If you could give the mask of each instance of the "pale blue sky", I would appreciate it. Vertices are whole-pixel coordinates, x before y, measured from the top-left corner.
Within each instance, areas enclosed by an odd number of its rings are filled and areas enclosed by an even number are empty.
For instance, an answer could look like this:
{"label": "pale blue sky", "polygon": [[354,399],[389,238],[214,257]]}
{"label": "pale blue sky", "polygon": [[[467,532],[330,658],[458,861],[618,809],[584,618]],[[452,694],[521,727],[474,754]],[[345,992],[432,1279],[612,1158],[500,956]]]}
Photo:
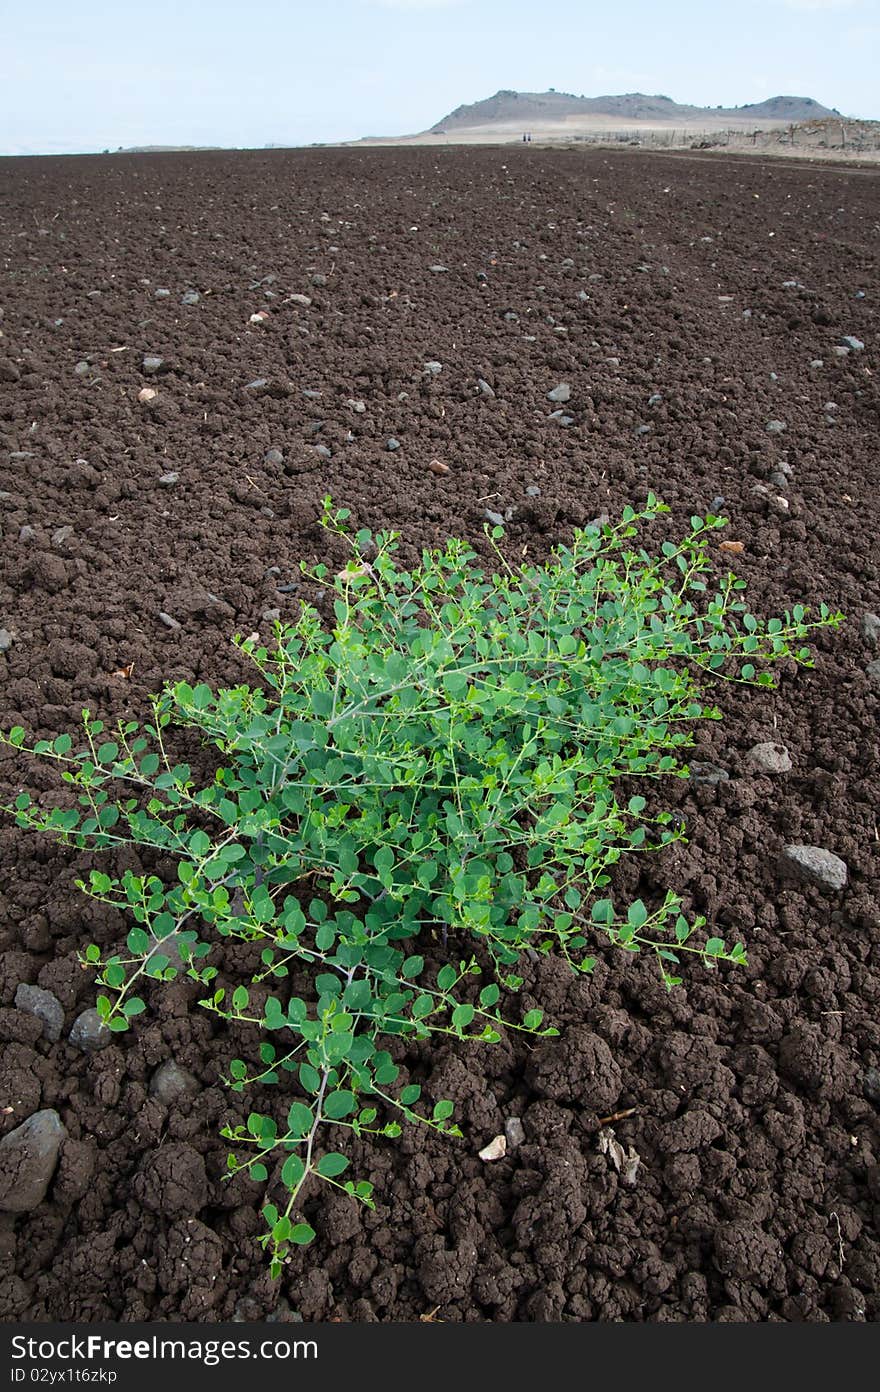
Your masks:
{"label": "pale blue sky", "polygon": [[598,94],[643,90],[698,104],[741,104],[781,93],[811,96],[850,115],[880,118],[880,0],[613,0],[321,0],[149,0],[35,0],[29,4],[0,0],[0,153],[96,150],[143,144],[264,146],[415,132],[430,126],[454,107],[508,88]]}

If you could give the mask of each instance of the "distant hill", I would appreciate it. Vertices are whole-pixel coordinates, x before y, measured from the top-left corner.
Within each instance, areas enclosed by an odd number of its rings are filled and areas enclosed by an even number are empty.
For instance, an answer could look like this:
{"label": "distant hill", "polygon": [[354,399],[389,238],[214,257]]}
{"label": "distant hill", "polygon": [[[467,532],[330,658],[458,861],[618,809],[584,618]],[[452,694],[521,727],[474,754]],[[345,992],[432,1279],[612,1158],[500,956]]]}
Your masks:
{"label": "distant hill", "polygon": [[604,116],[627,120],[697,122],[726,117],[738,120],[765,120],[795,122],[839,114],[811,98],[791,96],[776,96],[765,101],[732,108],[710,108],[678,103],[664,95],[629,94],[588,97],[558,92],[553,89],[543,93],[531,93],[502,89],[489,98],[458,107],[429,129],[433,133],[448,133],[460,129],[515,122],[527,129],[532,124],[563,119],[573,116]]}

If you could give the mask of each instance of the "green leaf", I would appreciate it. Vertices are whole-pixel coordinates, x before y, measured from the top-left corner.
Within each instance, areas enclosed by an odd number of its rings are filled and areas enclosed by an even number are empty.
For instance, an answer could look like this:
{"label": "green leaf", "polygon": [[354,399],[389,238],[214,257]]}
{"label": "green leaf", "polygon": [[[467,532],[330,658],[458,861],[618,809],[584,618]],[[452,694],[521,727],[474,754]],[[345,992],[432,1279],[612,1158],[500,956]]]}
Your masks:
{"label": "green leaf", "polygon": [[316,1236],[315,1231],[308,1223],[300,1222],[292,1227],[289,1236],[289,1240],[296,1245],[306,1245],[312,1242]]}
{"label": "green leaf", "polygon": [[353,1092],[346,1090],[337,1090],[326,1095],[322,1109],[324,1115],[331,1120],[339,1120],[349,1115],[355,1110],[356,1102]]}
{"label": "green leaf", "polygon": [[349,1166],[350,1160],[340,1153],[328,1152],[321,1157],[316,1166],[318,1173],[325,1178],[335,1178],[344,1172]]}
{"label": "green leaf", "polygon": [[452,1115],[454,1111],[454,1104],[448,1100],[440,1100],[435,1105],[432,1113],[434,1121],[443,1121]]}
{"label": "green leaf", "polygon": [[294,1102],[289,1108],[287,1120],[288,1128],[291,1135],[297,1137],[305,1137],[310,1131],[314,1122],[314,1116],[311,1108],[300,1102]]}

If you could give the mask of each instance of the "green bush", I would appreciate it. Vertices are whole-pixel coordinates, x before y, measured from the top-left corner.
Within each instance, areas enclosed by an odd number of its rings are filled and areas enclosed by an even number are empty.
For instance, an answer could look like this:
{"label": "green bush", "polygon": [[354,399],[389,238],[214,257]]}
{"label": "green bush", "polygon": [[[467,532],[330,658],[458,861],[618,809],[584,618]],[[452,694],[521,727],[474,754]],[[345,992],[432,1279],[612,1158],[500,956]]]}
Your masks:
{"label": "green bush", "polygon": [[[217,691],[179,681],[154,700],[151,723],[124,722],[111,734],[86,711],[83,744],[65,734],[30,751],[57,761],[78,794],[74,808],[44,810],[22,792],[11,809],[19,823],[80,847],[145,846],[177,859],[177,879],[93,870],[84,891],[130,915],[126,948],[107,957],[93,944],[82,954],[103,988],[96,1005],[109,1030],[123,1032],[143,1009],[142,984],[186,974],[209,989],[201,1006],[221,1019],[254,1023],[264,1035],[257,1057],[230,1060],[227,1081],[235,1093],[254,1083],[282,1085],[285,1119],[252,1113],[245,1126],[223,1131],[235,1145],[227,1166],[269,1186],[264,1238],[276,1274],[290,1243],[308,1243],[314,1231],[294,1210],[310,1175],[372,1205],[370,1184],[348,1177],[349,1158],[323,1146],[324,1122],[360,1134],[399,1135],[398,1117],[458,1136],[448,1099],[423,1100],[418,1085],[401,1086],[388,1046],[394,1037],[496,1041],[502,1027],[553,1035],[537,1009],[510,1023],[501,1016],[501,996],[522,984],[515,971],[523,949],[560,952],[576,971],[590,972],[599,943],[654,953],[670,988],[683,953],[696,954],[707,966],[744,960],[744,946],[703,934],[704,920],[686,921],[674,892],[652,908],[637,900],[620,911],[606,894],[611,869],[624,854],[660,847],[682,835],[668,811],[649,811],[643,795],[618,802],[617,781],[687,773],[679,760],[695,721],[720,715],[701,700],[698,680],[707,672],[764,687],[773,683],[765,667],[783,657],[809,662],[801,642],[810,628],[839,621],[823,608],[812,624],[802,610],[760,623],[740,600],[744,582],[729,574],[713,582],[709,543],[721,520],[693,517],[689,536],[652,556],[632,543],[639,524],[666,510],[651,497],[640,515],[627,508],[619,526],[581,530],[542,567],[510,568],[492,532],[497,565],[485,574],[467,544],[453,540],[409,571],[396,567],[394,534],[346,533],[347,513],[325,505],[324,523],[350,543],[352,557],[340,575],[312,572],[334,594],[332,627],[306,604],[291,626],[276,626],[274,646],[235,639],[257,668],[258,683]],[[217,936],[262,945],[261,967],[248,987],[220,988],[209,954]],[[166,740],[173,725],[193,728],[221,764],[203,779],[173,757]],[[24,749],[25,732],[17,727],[2,740]]]}

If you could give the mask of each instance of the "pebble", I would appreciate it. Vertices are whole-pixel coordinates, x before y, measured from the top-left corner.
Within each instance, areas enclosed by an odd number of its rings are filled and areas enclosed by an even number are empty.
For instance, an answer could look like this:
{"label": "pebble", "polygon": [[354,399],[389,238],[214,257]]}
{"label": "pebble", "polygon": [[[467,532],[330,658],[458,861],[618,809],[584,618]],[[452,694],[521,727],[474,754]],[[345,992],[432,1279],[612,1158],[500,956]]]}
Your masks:
{"label": "pebble", "polygon": [[332,459],[332,453],[328,446],[321,444],[315,445],[315,453],[323,460],[328,461]]}
{"label": "pebble", "polygon": [[281,610],[278,608],[268,608],[263,611],[261,616],[262,620],[268,623],[272,623],[280,621],[281,617]]}
{"label": "pebble", "polygon": [[507,311],[503,316],[506,322],[517,323],[519,322],[519,317],[514,311]]}
{"label": "pebble", "polygon": [[578,295],[578,300],[582,302],[588,302],[590,298],[589,294],[583,290],[579,290]]}
{"label": "pebble", "polygon": [[430,266],[429,269],[433,274],[446,273],[448,269],[446,266],[438,263]]}
{"label": "pebble", "polygon": [[359,414],[362,414],[366,412],[366,405],[363,400],[349,399],[345,403],[350,409]]}
{"label": "pebble", "polygon": [[689,776],[691,781],[697,784],[715,785],[729,780],[729,774],[724,769],[710,762],[692,762],[689,766]]}
{"label": "pebble", "polygon": [[524,1143],[526,1139],[525,1132],[521,1118],[513,1116],[506,1119],[504,1125],[504,1130],[507,1144],[510,1149],[514,1149]]}
{"label": "pebble", "polygon": [[296,293],[298,294],[291,294],[288,298],[290,302],[297,304],[303,307],[310,307],[312,303],[311,299],[308,295]]}
{"label": "pebble", "polygon": [[541,496],[541,490],[539,486],[535,485],[529,485],[526,489],[526,496],[536,498]]}
{"label": "pebble", "polygon": [[870,662],[866,669],[866,673],[871,681],[876,684],[880,685],[880,659]]}
{"label": "pebble", "polygon": [[876,1106],[880,1106],[880,1071],[876,1068],[870,1068],[866,1070],[863,1080],[863,1090],[865,1098]]}
{"label": "pebble", "polygon": [[503,526],[505,520],[502,514],[488,508],[484,510],[484,517],[494,526]]}
{"label": "pebble", "polygon": [[8,651],[14,641],[12,633],[5,628],[0,628],[0,652],[4,652]]}
{"label": "pebble", "polygon": [[154,298],[158,299],[162,299],[170,297],[171,293],[170,289],[163,287],[155,288],[154,294]]}
{"label": "pebble", "polygon": [[620,368],[620,359],[614,355],[604,360],[605,364],[613,368]]}
{"label": "pebble", "polygon": [[246,389],[251,390],[262,390],[268,386],[268,379],[264,378],[257,378],[246,384]]}
{"label": "pebble", "polygon": [[832,351],[836,357],[843,358],[848,357],[852,349],[847,345],[839,345],[834,347]]}
{"label": "pebble", "polygon": [[306,399],[315,400],[320,399],[323,394],[321,390],[304,388],[302,390],[302,394]]}
{"label": "pebble", "polygon": [[400,443],[395,437],[390,437],[386,443],[386,449],[392,453],[400,448]]}
{"label": "pebble", "polygon": [[201,298],[200,293],[195,290],[187,290],[182,297],[182,304],[189,306],[195,305],[199,303]]}
{"label": "pebble", "polygon": [[557,403],[563,403],[568,402],[571,396],[571,388],[569,384],[564,382],[559,384],[547,394],[548,399]]}
{"label": "pebble", "polygon": [[849,335],[845,335],[842,339],[843,344],[856,353],[864,350],[864,342],[856,337]]}
{"label": "pebble", "polygon": [[439,459],[432,459],[428,464],[429,471],[438,476],[444,476],[448,475],[450,471],[449,466]]}
{"label": "pebble", "polygon": [[784,492],[788,487],[788,476],[780,470],[776,470],[769,475],[769,483],[778,489]]}
{"label": "pebble", "polygon": [[647,403],[649,407],[659,404],[662,400],[662,394],[658,392],[659,393],[653,393],[648,399]]}
{"label": "pebble", "polygon": [[843,890],[847,882],[847,867],[844,861],[828,849],[807,845],[793,844],[784,846],[781,856],[782,869],[791,870],[806,882],[831,891]]}
{"label": "pebble", "polygon": [[64,1022],[64,1010],[55,995],[39,987],[22,983],[17,987],[14,1000],[15,1008],[34,1016],[42,1023],[44,1037],[53,1043],[60,1039]]}
{"label": "pebble", "polygon": [[168,1060],[157,1068],[149,1083],[149,1092],[161,1102],[168,1105],[181,1098],[193,1096],[200,1091],[200,1084],[193,1074],[180,1066],[173,1060]]}
{"label": "pebble", "polygon": [[652,432],[653,427],[649,424],[642,424],[636,427],[635,432],[636,436],[643,436]]}
{"label": "pebble", "polygon": [[36,535],[35,529],[26,524],[19,529],[19,540],[23,542],[28,542],[33,540]]}
{"label": "pebble", "polygon": [[785,421],[779,420],[771,420],[766,423],[765,429],[769,433],[782,433],[787,429],[787,425]]}
{"label": "pebble", "polygon": [[164,360],[160,356],[149,355],[144,357],[142,365],[144,372],[150,375],[156,374],[162,368]]}
{"label": "pebble", "polygon": [[880,615],[870,612],[865,612],[862,617],[860,627],[862,635],[872,646],[880,646]]}
{"label": "pebble", "polygon": [[284,455],[281,449],[274,447],[270,447],[265,454],[265,463],[276,466],[284,463]]}
{"label": "pebble", "polygon": [[321,273],[316,273],[311,276],[311,284],[319,289],[327,286],[328,280],[327,276]]}
{"label": "pebble", "polygon": [[155,389],[148,387],[143,387],[138,393],[138,400],[142,403],[150,403],[158,397],[158,393]]}
{"label": "pebble", "polygon": [[824,367],[824,361],[821,359],[813,359],[810,363],[810,367],[815,369],[819,369]]}
{"label": "pebble", "polygon": [[488,382],[481,378],[477,378],[477,385],[480,392],[485,396],[493,399],[496,395],[494,390]]}
{"label": "pebble", "polygon": [[793,766],[789,753],[783,745],[773,742],[765,742],[754,745],[748,752],[746,757],[749,763],[764,772],[770,774],[780,774],[790,772]]}
{"label": "pebble", "polygon": [[179,472],[171,471],[160,476],[158,481],[160,486],[167,487],[174,487],[179,481]]}
{"label": "pebble", "polygon": [[91,369],[89,363],[83,360],[77,363],[74,368],[74,373],[80,377],[88,375]]}
{"label": "pebble", "polygon": [[431,375],[438,375],[442,370],[443,364],[436,360],[431,360],[424,363],[424,373]]}
{"label": "pebble", "polygon": [[68,1134],[58,1113],[50,1108],[33,1113],[24,1123],[6,1135],[0,1142],[0,1210],[17,1213],[30,1212],[44,1200],[56,1167],[61,1144]]}
{"label": "pebble", "polygon": [[161,623],[169,630],[176,631],[181,629],[181,624],[167,612],[160,611],[157,616]]}

